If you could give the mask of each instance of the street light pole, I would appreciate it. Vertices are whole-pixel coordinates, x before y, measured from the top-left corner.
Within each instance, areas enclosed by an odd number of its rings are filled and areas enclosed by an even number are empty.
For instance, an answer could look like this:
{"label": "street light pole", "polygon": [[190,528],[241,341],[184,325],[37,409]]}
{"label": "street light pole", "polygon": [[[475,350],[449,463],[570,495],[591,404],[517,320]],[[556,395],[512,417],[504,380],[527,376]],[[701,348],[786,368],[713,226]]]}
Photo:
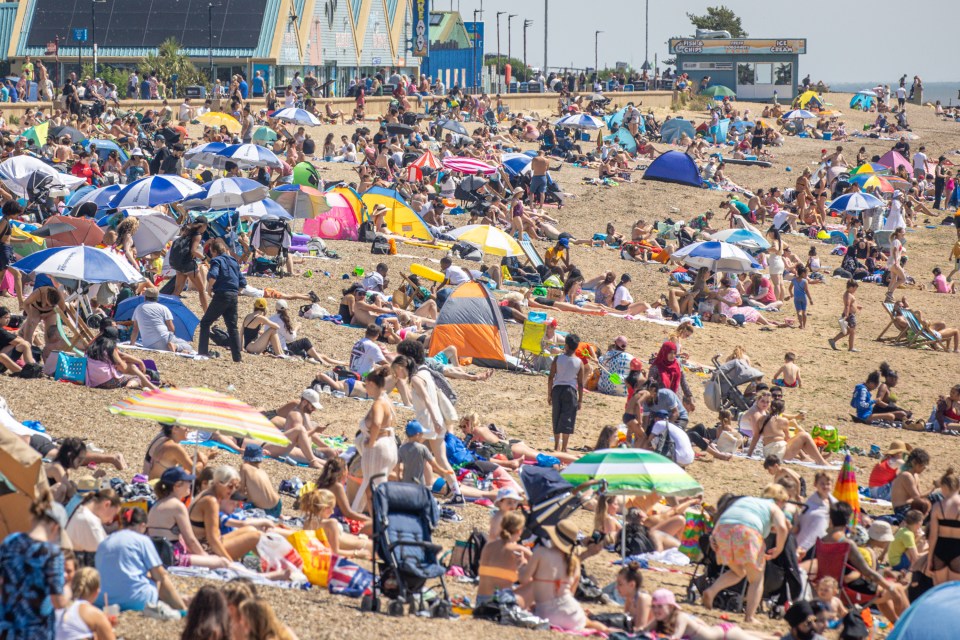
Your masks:
{"label": "street light pole", "polygon": [[213,88],[216,83],[213,71],[213,3],[209,2],[207,5],[207,35],[209,48],[210,78],[210,90],[213,91]]}
{"label": "street light pole", "polygon": [[649,50],[648,46],[649,40],[649,0],[645,0],[645,53],[644,64],[649,68]]}
{"label": "street light pole", "polygon": [[595,33],[595,64],[594,69],[595,81],[599,83],[599,77],[598,54],[598,36],[604,31],[596,30]]}
{"label": "street light pole", "polygon": [[475,9],[473,12],[474,33],[473,31],[473,63],[472,82],[473,92],[477,93],[477,52],[478,28],[478,23],[477,19],[479,11]]}
{"label": "street light pole", "polygon": [[544,61],[542,73],[546,75],[548,68],[548,12],[549,0],[544,0]]}
{"label": "street light pole", "polygon": [[497,38],[497,54],[496,77],[496,90],[499,94],[501,90],[500,78],[501,74],[501,59],[500,36],[500,16],[505,14],[508,12],[496,12]]}
{"label": "street light pole", "polygon": [[96,4],[105,4],[107,0],[91,0],[91,34],[93,66],[93,74],[95,78],[98,70],[98,50],[96,38]]}
{"label": "street light pole", "polygon": [[523,54],[524,76],[527,82],[531,79],[527,75],[529,67],[527,65],[527,28],[533,24],[532,20],[525,19],[523,27]]}
{"label": "street light pole", "polygon": [[518,15],[516,14],[508,14],[508,59],[509,61],[512,57],[512,19]]}

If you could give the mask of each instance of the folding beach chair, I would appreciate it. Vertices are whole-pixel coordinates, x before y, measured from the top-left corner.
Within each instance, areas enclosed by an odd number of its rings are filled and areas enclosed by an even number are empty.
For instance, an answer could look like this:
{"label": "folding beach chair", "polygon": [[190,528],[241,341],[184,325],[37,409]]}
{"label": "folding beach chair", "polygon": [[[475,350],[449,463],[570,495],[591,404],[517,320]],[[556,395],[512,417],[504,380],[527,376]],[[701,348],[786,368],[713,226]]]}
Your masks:
{"label": "folding beach chair", "polygon": [[946,352],[947,348],[939,334],[932,331],[923,326],[910,309],[901,309],[900,313],[908,325],[906,332],[906,346],[915,348],[920,347],[929,347],[935,350],[942,350]]}
{"label": "folding beach chair", "polygon": [[546,325],[541,321],[532,320],[528,317],[524,321],[520,349],[518,357],[522,366],[532,371],[545,371],[544,363],[548,366],[550,361],[543,347]]}
{"label": "folding beach chair", "polygon": [[826,577],[833,577],[841,587],[839,591],[839,596],[846,607],[851,608],[858,606],[869,606],[871,602],[877,598],[877,593],[869,594],[861,593],[847,587],[843,580],[848,557],[851,548],[849,544],[841,542],[834,543],[817,540],[815,548],[816,572],[811,574],[808,578],[808,583],[811,589],[815,593],[819,581]]}
{"label": "folding beach chair", "polygon": [[895,327],[896,316],[894,303],[887,303],[885,302],[881,304],[891,320],[889,322],[877,337],[875,341],[888,342],[895,344],[902,342],[907,331],[907,329],[894,329],[899,332],[894,336],[888,337],[884,337],[891,328],[891,327]]}
{"label": "folding beach chair", "polygon": [[530,264],[539,270],[540,267],[544,266],[544,262],[529,238],[525,233],[523,239],[519,241],[521,247]]}

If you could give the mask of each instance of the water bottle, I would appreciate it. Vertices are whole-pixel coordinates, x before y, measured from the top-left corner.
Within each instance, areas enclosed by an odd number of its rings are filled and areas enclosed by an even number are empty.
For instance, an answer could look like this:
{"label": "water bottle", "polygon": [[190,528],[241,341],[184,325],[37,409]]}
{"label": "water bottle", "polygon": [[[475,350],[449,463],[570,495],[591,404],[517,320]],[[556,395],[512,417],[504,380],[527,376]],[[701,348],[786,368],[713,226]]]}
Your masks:
{"label": "water bottle", "polygon": [[236,387],[231,383],[226,387],[226,391],[231,394],[236,392]]}

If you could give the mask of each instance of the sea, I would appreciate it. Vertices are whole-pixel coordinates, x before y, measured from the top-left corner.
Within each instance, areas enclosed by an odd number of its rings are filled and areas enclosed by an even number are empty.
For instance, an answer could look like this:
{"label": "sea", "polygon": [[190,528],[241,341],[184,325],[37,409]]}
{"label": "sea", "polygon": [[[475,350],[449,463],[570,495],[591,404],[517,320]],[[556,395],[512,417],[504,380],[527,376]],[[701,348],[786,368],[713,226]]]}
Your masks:
{"label": "sea", "polygon": [[[923,101],[933,103],[940,99],[942,106],[960,105],[960,99],[958,99],[958,91],[960,91],[960,81],[953,82],[932,82],[924,84],[924,92]],[[891,80],[849,83],[827,83],[831,91],[843,93],[854,93],[860,90],[871,88],[880,84],[888,84],[893,88],[897,87],[898,77]]]}

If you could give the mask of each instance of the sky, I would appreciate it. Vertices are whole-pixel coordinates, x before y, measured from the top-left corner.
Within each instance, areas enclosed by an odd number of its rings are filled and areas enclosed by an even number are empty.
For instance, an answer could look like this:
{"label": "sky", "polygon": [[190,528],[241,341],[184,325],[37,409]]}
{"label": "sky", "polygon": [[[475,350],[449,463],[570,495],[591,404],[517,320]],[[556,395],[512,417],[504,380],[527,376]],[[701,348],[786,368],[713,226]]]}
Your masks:
{"label": "sky", "polygon": [[[925,83],[956,81],[960,88],[960,73],[950,50],[956,41],[956,26],[960,20],[960,4],[951,0],[872,0],[866,4],[849,0],[836,0],[839,11],[831,11],[828,2],[790,3],[790,9],[769,0],[678,1],[652,0],[649,4],[649,60],[669,58],[666,41],[671,37],[693,35],[694,30],[685,13],[704,14],[707,6],[725,4],[739,16],[750,38],[807,38],[807,54],[800,57],[800,77],[810,73],[812,80],[830,82],[883,81],[893,83],[903,74],[920,75]],[[619,60],[639,69],[644,60],[644,0],[549,0],[549,66],[593,67],[595,30],[600,30],[598,53],[600,68],[611,67]],[[505,12],[500,19],[501,52],[507,52],[507,13],[518,14],[512,21],[513,57],[522,58],[522,26],[524,18],[535,21],[528,31],[527,63],[531,66],[543,65],[544,0],[483,0],[487,53],[496,52],[496,12]],[[466,21],[473,21],[473,10],[482,8],[480,0],[432,0],[432,10],[459,10]],[[911,14],[903,18],[910,26],[899,33],[893,30],[906,5]],[[873,34],[874,46],[864,34]],[[595,7],[593,16],[584,7]]]}

